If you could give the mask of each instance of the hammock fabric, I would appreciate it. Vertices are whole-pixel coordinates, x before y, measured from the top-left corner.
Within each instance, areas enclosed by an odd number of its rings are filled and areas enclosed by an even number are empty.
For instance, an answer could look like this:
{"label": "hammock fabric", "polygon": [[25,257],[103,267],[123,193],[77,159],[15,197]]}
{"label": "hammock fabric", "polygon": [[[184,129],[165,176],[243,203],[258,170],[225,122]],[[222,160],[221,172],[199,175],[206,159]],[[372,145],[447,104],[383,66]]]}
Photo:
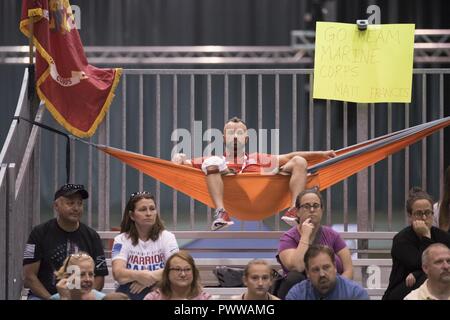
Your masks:
{"label": "hammock fabric", "polygon": [[[320,162],[316,160],[308,163],[308,178],[307,187],[317,186],[323,190],[374,164],[383,159],[444,127],[450,125],[450,117],[447,117],[406,129],[367,141],[336,151],[337,157]],[[264,175],[257,173],[242,173],[232,176],[223,176],[224,186],[224,204],[227,211],[230,215],[241,220],[261,220],[290,207],[289,175]],[[187,166],[175,164],[170,161],[101,145],[94,145],[99,149],[163,183],[213,208],[214,204],[209,194],[204,173],[200,170]]]}

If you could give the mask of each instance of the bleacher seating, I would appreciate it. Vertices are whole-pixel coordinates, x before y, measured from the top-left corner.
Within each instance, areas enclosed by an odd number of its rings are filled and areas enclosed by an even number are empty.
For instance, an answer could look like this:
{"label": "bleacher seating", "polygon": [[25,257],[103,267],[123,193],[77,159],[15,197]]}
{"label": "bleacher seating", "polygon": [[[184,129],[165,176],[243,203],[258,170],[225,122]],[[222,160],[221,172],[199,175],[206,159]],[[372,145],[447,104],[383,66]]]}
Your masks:
{"label": "bleacher seating", "polygon": [[[354,280],[360,282],[367,290],[371,299],[380,299],[386,289],[392,264],[389,253],[390,243],[386,247],[374,249],[375,248],[353,249],[352,251],[366,257],[353,259],[354,273]],[[226,266],[238,268],[243,268],[254,256],[246,258],[195,258],[196,263],[200,271],[201,279],[206,291],[212,294],[213,298],[225,300],[229,299],[234,295],[242,294],[245,288],[241,287],[220,287],[217,279],[212,271],[218,266]],[[251,239],[256,238],[277,239],[281,236],[282,232],[233,232],[233,236],[228,232],[181,231],[177,232],[173,232],[178,239],[197,239],[202,238],[219,239],[237,238]],[[114,281],[111,268],[111,241],[118,232],[116,231],[107,231],[103,232],[99,232],[100,236],[105,242],[105,252],[107,256],[107,263],[110,274],[106,277],[103,292],[107,293],[114,291]],[[340,232],[341,235],[344,240],[372,240],[391,241],[396,232]],[[380,268],[380,279],[378,286],[368,285],[366,269],[371,266],[376,266]],[[264,250],[273,252],[273,258],[266,259],[275,270],[279,270],[281,267],[275,258],[276,248],[265,248]],[[22,299],[26,298],[27,291],[25,288],[22,293]],[[223,248],[223,254],[229,253],[229,248]],[[209,248],[197,248],[200,252]],[[386,256],[380,259],[379,255]],[[244,251],[250,248],[243,248]]]}
{"label": "bleacher seating", "polygon": [[[239,268],[243,268],[252,259],[245,259],[241,258],[233,259],[219,259],[197,258],[196,263],[200,271],[200,275],[206,291],[212,294],[215,299],[228,299],[233,295],[241,294],[246,289],[241,287],[220,287],[218,282],[212,271],[214,270],[216,266],[227,266]],[[387,275],[389,275],[392,263],[391,259],[355,259],[353,262],[354,268],[357,270],[361,268],[367,267],[375,265],[386,270]],[[382,284],[379,288],[368,288],[364,286],[367,290],[371,299],[380,299],[386,288],[387,283]],[[111,269],[111,261],[109,258],[107,261],[110,272],[109,276],[105,280],[104,292],[110,292],[114,291],[114,282]],[[275,259],[265,259],[271,264],[274,269],[278,270],[281,267]],[[361,282],[362,278],[355,277],[355,280]],[[355,275],[359,273],[356,271]]]}
{"label": "bleacher seating", "polygon": [[[385,248],[352,250],[362,256],[384,256],[383,258],[375,257],[366,257],[353,259],[354,273],[354,280],[360,282],[367,290],[371,299],[380,299],[386,289],[392,264],[389,253],[390,244]],[[246,289],[241,287],[220,287],[217,279],[212,271],[218,266],[226,266],[238,268],[243,268],[254,256],[246,258],[195,258],[196,263],[200,271],[200,275],[206,291],[213,295],[214,299],[230,299],[231,296],[240,294]],[[382,240],[391,241],[396,232],[341,232],[341,236],[346,240]],[[180,231],[175,233],[177,239],[220,238],[226,239],[231,237],[230,232],[200,232]],[[247,239],[260,237],[271,238],[279,238],[282,232],[236,232],[236,237]],[[371,266],[376,266],[380,268],[380,280],[377,287],[373,287],[372,283],[368,285],[367,277],[370,276],[367,272],[367,268]],[[106,278],[104,292],[110,292],[114,290],[114,282],[111,270],[111,260],[107,259],[110,275]],[[266,259],[276,271],[281,268],[275,257],[276,248],[266,248],[268,252],[272,250],[274,258]],[[101,238],[107,240],[110,245],[110,241],[118,232],[99,232]],[[223,253],[224,255],[230,251],[224,248]],[[110,253],[107,247],[106,251],[107,257]],[[206,250],[209,248],[200,248],[199,250]],[[374,271],[369,269],[370,273]]]}

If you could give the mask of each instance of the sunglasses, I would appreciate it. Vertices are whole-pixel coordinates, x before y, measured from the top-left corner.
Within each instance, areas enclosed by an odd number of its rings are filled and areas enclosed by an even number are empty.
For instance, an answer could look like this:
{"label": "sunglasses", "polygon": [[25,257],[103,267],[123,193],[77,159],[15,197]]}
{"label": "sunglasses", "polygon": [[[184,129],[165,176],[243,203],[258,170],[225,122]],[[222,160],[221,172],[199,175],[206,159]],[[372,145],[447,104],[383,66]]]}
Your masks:
{"label": "sunglasses", "polygon": [[130,200],[135,197],[137,196],[146,195],[152,196],[150,192],[146,191],[139,191],[141,192],[137,192],[131,193],[130,198]]}
{"label": "sunglasses", "polygon": [[69,265],[70,260],[73,258],[80,259],[78,258],[85,257],[92,257],[88,254],[84,253],[74,253],[69,255],[67,260],[64,266],[64,272],[66,272]]}
{"label": "sunglasses", "polygon": [[65,191],[76,190],[82,190],[84,189],[84,185],[78,184],[67,184],[63,186],[62,186],[61,190]]}

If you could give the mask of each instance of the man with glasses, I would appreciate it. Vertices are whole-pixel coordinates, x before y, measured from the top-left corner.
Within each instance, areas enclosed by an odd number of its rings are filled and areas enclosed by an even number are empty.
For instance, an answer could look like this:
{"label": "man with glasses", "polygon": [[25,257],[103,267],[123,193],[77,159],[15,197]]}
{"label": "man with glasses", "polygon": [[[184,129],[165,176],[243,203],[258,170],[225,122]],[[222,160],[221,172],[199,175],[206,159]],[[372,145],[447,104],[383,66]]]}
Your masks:
{"label": "man with glasses", "polygon": [[434,243],[442,243],[449,247],[450,245],[450,234],[433,226],[433,201],[430,195],[419,188],[416,187],[411,189],[406,203],[406,207],[410,225],[397,233],[393,239],[391,253],[393,264],[389,280],[389,285],[383,297],[384,300],[402,300],[408,294],[423,284],[426,279],[426,275],[422,269],[422,265],[421,258],[424,250]]}
{"label": "man with glasses", "polygon": [[33,228],[25,247],[23,262],[23,268],[24,286],[30,288],[28,299],[50,299],[51,295],[57,293],[55,271],[61,267],[66,257],[74,253],[81,251],[87,252],[94,260],[95,268],[94,289],[101,291],[104,284],[104,278],[108,273],[102,242],[97,232],[91,228],[80,222],[83,212],[83,200],[89,196],[83,185],[71,184],[65,184],[58,189],[54,196],[54,209],[57,217]]}

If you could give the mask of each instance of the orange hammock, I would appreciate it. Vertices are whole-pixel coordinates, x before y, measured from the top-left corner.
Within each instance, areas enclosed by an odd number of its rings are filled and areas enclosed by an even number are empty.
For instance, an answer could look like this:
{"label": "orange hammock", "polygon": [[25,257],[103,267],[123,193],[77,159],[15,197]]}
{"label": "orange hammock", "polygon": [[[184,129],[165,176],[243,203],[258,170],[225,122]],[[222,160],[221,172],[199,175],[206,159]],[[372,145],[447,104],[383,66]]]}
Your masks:
{"label": "orange hammock", "polygon": [[[320,162],[311,160],[308,164],[308,178],[307,187],[319,186],[321,191],[370,166],[396,152],[450,124],[450,116],[396,132],[351,146],[337,151],[337,157]],[[290,176],[280,175],[262,175],[258,173],[243,173],[232,176],[223,176],[224,186],[224,205],[230,215],[241,220],[260,220],[268,217],[289,207],[291,198],[289,188],[289,182]],[[99,149],[167,185],[213,208],[213,202],[209,194],[204,173],[199,169],[176,164],[166,160],[101,145],[94,145]]]}

